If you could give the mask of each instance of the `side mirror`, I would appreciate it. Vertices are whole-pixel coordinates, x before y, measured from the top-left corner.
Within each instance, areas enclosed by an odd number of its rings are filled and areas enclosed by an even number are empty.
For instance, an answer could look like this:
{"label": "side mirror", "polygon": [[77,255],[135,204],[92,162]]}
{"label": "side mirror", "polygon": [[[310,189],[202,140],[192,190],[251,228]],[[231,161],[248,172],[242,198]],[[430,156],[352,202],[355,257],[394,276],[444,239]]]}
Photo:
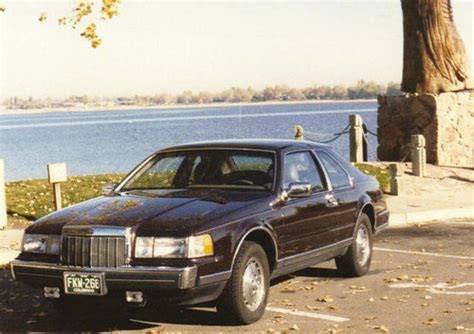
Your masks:
{"label": "side mirror", "polygon": [[293,198],[301,198],[308,197],[312,195],[312,188],[311,184],[307,183],[291,183],[289,186],[288,193],[288,197]]}
{"label": "side mirror", "polygon": [[114,194],[115,190],[116,186],[117,188],[117,183],[114,183],[108,182],[104,184],[102,190],[102,194],[105,196],[110,196]]}

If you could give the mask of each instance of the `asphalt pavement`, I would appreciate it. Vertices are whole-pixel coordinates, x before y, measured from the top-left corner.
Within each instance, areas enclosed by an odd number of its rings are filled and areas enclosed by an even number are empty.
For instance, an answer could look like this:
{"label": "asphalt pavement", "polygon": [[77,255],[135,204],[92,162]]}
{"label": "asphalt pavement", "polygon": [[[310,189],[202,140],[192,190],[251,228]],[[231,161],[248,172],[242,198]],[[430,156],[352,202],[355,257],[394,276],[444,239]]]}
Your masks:
{"label": "asphalt pavement", "polygon": [[41,296],[41,292],[13,281],[8,269],[0,270],[0,331],[68,331],[143,331],[151,333],[244,333],[276,333],[280,332],[297,333],[441,333],[474,331],[474,228],[474,221],[438,222],[385,230],[376,240],[370,274],[360,278],[342,278],[337,275],[333,261],[323,263],[279,279],[272,283],[268,307],[264,317],[256,323],[248,326],[233,326],[228,324],[211,308],[172,309],[168,305],[122,310],[105,310],[92,316],[71,318],[62,316]]}

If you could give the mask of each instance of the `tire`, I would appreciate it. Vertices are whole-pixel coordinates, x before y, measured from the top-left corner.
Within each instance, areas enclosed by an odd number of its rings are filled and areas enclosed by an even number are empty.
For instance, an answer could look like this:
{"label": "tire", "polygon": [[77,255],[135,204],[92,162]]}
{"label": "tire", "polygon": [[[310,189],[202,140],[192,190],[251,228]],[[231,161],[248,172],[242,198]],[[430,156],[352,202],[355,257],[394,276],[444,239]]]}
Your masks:
{"label": "tire", "polygon": [[254,242],[244,242],[237,255],[234,264],[231,276],[225,288],[216,305],[218,312],[225,316],[228,321],[234,324],[250,324],[257,321],[263,316],[266,306],[269,293],[269,280],[270,274],[268,261],[266,253],[260,245]]}
{"label": "tire", "polygon": [[373,238],[370,218],[364,213],[362,213],[355,227],[354,231],[353,240],[351,245],[344,255],[335,258],[336,266],[338,271],[342,276],[349,277],[359,277],[365,275],[369,270],[372,256],[373,244]]}

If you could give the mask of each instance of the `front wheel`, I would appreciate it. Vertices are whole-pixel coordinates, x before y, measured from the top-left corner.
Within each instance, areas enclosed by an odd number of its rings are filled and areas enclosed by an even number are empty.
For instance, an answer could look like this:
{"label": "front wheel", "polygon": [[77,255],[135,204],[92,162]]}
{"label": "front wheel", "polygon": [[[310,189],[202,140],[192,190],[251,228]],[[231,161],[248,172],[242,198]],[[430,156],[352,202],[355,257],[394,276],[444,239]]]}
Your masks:
{"label": "front wheel", "polygon": [[340,256],[335,259],[338,272],[344,276],[353,277],[357,277],[365,275],[369,271],[372,255],[373,242],[372,239],[372,232],[370,219],[366,214],[362,213],[356,225],[352,243],[348,250],[344,255]]}
{"label": "front wheel", "polygon": [[235,260],[231,276],[217,304],[217,308],[218,312],[225,314],[231,321],[240,324],[250,324],[260,319],[264,313],[267,302],[269,289],[269,266],[267,257],[265,252],[259,244],[252,242],[244,242]]}

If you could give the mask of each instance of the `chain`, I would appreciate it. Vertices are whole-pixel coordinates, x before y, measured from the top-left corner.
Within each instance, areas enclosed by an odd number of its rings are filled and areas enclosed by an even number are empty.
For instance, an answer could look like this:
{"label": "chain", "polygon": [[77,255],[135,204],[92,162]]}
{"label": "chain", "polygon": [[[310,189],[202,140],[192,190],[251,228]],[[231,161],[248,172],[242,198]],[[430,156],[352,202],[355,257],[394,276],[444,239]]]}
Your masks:
{"label": "chain", "polygon": [[[312,141],[325,144],[328,143],[332,142],[336,140],[343,135],[349,133],[349,125],[347,125],[342,131],[334,134],[334,137],[328,140],[318,140],[314,138],[311,137],[311,134],[318,135],[320,135],[319,134],[315,132],[305,131],[304,133],[304,137]],[[310,134],[310,136],[307,135]]]}
{"label": "chain", "polygon": [[366,132],[376,137],[377,137],[377,133],[373,132],[366,128]]}
{"label": "chain", "polygon": [[[304,135],[305,139],[308,139],[314,142],[322,143],[325,144],[330,143],[336,140],[343,135],[348,134],[350,125],[347,125],[341,132],[335,133],[333,138],[326,140],[318,140],[311,136],[315,135],[316,136],[321,135],[320,133],[308,131],[304,130]],[[364,127],[363,136],[366,143],[368,143],[367,133],[368,134],[377,137],[377,133],[374,132],[369,130],[365,125]]]}

